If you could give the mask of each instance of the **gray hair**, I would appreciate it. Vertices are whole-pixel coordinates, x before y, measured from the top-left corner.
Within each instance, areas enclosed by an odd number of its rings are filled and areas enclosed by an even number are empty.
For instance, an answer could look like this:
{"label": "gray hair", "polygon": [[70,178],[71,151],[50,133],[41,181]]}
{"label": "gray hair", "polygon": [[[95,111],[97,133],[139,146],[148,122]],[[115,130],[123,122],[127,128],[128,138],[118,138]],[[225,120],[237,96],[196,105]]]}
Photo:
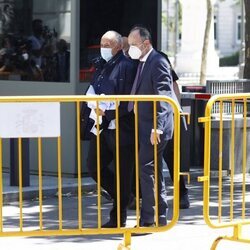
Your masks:
{"label": "gray hair", "polygon": [[113,40],[118,44],[122,46],[123,42],[123,40],[121,34],[120,34],[117,32],[112,30],[107,32],[102,36],[105,37],[106,37]]}

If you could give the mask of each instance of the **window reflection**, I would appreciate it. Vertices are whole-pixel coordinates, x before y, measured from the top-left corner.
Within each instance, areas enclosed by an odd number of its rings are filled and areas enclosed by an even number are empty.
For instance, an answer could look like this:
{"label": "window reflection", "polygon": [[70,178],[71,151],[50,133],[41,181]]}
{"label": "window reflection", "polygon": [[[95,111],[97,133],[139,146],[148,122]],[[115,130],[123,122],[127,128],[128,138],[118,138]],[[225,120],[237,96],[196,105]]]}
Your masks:
{"label": "window reflection", "polygon": [[70,26],[71,4],[71,0],[6,0],[0,2],[0,80],[44,81],[49,82],[70,82]]}
{"label": "window reflection", "polygon": [[152,31],[152,37],[154,46],[157,47],[159,35],[157,32],[158,28],[158,24],[161,20],[161,16],[158,12],[160,8],[160,1],[144,0],[107,0],[109,1],[101,0],[81,0],[80,3],[80,81],[85,82],[89,82],[92,78],[95,69],[93,65],[93,60],[100,55],[100,40],[102,35],[109,30],[115,30],[123,36],[128,36],[130,29],[135,25],[144,25]]}

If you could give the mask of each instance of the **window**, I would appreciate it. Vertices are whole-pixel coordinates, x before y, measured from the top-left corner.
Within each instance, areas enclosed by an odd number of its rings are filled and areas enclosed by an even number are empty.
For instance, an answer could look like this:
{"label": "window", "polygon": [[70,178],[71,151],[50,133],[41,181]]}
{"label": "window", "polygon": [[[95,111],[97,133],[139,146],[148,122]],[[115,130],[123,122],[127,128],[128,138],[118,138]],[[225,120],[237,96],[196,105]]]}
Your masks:
{"label": "window", "polygon": [[214,39],[217,40],[217,16],[214,16]]}
{"label": "window", "polygon": [[217,34],[218,30],[218,26],[217,17],[215,14],[214,19],[214,38],[216,48],[218,44],[218,32]]}
{"label": "window", "polygon": [[236,42],[239,42],[237,43],[241,42],[241,21],[242,23],[241,15],[239,15],[237,16],[236,31]]}
{"label": "window", "polygon": [[114,30],[118,32],[123,36],[127,36],[131,28],[135,25],[143,25],[150,29],[152,34],[153,45],[156,49],[159,44],[160,32],[158,35],[158,25],[161,21],[161,15],[157,13],[160,9],[158,5],[159,1],[143,0],[111,0],[107,1],[103,0],[81,0],[80,3],[80,66],[80,82],[89,82],[92,78],[95,68],[92,60],[100,56],[100,40],[103,34],[109,30]]}
{"label": "window", "polygon": [[70,39],[71,5],[71,0],[10,0],[0,1],[0,80],[42,81],[53,82],[70,82]]}

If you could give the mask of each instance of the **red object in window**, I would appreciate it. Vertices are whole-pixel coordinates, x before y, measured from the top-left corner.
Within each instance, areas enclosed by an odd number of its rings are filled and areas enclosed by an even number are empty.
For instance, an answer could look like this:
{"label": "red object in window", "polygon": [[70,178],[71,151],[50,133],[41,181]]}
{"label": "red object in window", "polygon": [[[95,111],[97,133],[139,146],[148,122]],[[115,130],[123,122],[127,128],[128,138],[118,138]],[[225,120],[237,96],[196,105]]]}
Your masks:
{"label": "red object in window", "polygon": [[90,81],[92,78],[95,71],[95,67],[93,65],[91,68],[85,69],[80,69],[80,81]]}
{"label": "red object in window", "polygon": [[100,49],[100,45],[92,45],[90,46],[86,47],[89,49]]}

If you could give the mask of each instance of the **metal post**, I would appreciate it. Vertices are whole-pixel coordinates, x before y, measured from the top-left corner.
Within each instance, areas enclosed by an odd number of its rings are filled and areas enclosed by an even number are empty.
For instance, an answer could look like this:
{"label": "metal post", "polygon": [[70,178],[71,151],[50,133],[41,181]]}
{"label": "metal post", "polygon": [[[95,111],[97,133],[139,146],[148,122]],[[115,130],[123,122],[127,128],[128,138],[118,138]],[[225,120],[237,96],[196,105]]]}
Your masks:
{"label": "metal post", "polygon": [[[18,159],[18,139],[10,139],[10,186],[19,186],[19,178]],[[22,171],[22,186],[25,187],[30,186],[30,168],[29,149],[29,139],[22,139],[22,157],[21,155],[23,168]]]}

